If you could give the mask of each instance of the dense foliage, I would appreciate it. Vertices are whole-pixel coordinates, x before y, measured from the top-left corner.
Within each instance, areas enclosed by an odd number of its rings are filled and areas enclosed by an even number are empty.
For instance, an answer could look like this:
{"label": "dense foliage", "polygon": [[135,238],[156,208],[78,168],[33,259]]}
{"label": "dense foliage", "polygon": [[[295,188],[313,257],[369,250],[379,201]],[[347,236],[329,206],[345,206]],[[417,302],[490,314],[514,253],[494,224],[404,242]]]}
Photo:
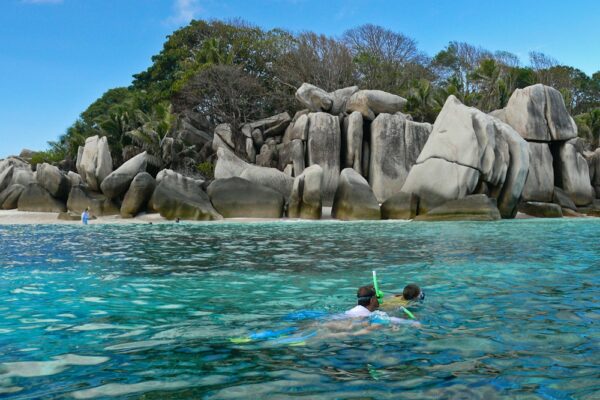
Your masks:
{"label": "dense foliage", "polygon": [[586,137],[593,146],[598,146],[600,134],[600,71],[590,76],[575,68],[564,65],[542,53],[530,52],[529,65],[523,65],[516,55],[503,51],[492,52],[466,43],[452,42],[431,58],[418,49],[416,41],[402,34],[375,25],[365,25],[349,30],[340,39],[309,32],[294,34],[280,29],[266,30],[238,21],[193,21],[169,36],[161,52],[152,58],[153,63],[147,70],[135,75],[131,87],[111,89],[89,107],[58,141],[50,143],[50,149],[35,156],[41,160],[55,161],[64,157],[74,159],[85,138],[97,134],[107,136],[116,165],[143,150],[160,158],[160,146],[165,136],[172,135],[178,130],[178,116],[192,111],[202,117],[209,129],[222,122],[228,122],[238,126],[245,122],[284,111],[294,111],[297,107],[294,97],[295,89],[304,82],[310,82],[329,91],[352,85],[372,89],[380,89],[408,98],[408,111],[416,120],[433,122],[448,95],[453,94],[466,104],[487,112],[504,107],[515,89],[538,83],[550,85],[560,90],[579,127],[580,135]]}

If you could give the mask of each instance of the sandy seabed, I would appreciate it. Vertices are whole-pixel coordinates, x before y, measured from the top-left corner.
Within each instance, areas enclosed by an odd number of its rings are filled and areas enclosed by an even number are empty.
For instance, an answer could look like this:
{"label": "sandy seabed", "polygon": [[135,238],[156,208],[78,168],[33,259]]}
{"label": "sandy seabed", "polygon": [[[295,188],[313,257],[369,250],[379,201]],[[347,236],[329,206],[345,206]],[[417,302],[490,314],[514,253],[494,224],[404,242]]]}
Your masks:
{"label": "sandy seabed", "polygon": [[[58,213],[44,212],[30,212],[14,210],[0,210],[0,225],[46,224],[82,224],[79,220],[70,221],[58,219]],[[134,218],[123,218],[118,215],[98,217],[89,221],[89,224],[123,224],[174,223],[174,221],[165,219],[159,214],[146,214],[142,213]],[[228,222],[253,222],[276,221],[301,221],[292,219],[250,218],[227,218],[219,221],[209,221],[213,223]],[[331,207],[323,207],[323,213],[322,220],[331,220]],[[208,221],[190,221],[186,220],[186,223],[205,223]]]}

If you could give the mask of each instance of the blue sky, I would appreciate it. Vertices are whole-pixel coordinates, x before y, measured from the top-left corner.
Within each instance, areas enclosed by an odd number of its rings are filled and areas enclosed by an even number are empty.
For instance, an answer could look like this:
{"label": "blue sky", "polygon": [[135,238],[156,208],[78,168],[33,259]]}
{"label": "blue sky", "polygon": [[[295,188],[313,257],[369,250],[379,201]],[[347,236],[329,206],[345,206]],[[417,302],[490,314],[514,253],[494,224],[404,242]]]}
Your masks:
{"label": "blue sky", "polygon": [[129,85],[132,75],[146,69],[151,63],[151,56],[159,52],[167,35],[193,18],[220,19],[240,18],[265,28],[281,27],[296,32],[309,30],[334,36],[340,35],[347,29],[366,23],[378,24],[416,39],[421,49],[432,56],[451,41],[463,41],[492,50],[507,50],[519,55],[525,64],[530,50],[547,53],[563,63],[577,67],[590,74],[600,69],[600,1],[516,0],[493,1],[455,0],[442,1],[412,0],[319,0],[231,0],[0,0],[0,158],[17,153],[23,148],[45,149],[47,140],[56,140],[88,105],[110,88]]}

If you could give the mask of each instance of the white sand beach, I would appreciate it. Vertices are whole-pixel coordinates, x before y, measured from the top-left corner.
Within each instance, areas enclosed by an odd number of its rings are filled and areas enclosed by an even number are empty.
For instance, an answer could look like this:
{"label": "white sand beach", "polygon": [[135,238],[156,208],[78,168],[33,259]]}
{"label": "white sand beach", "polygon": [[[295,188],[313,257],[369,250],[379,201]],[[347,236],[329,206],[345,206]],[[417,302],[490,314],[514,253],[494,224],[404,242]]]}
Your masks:
{"label": "white sand beach", "polygon": [[[70,221],[58,219],[58,213],[44,212],[30,212],[14,210],[0,210],[0,225],[46,224],[82,224],[79,220]],[[97,217],[98,218],[89,221],[90,224],[131,224],[166,223],[175,223],[166,219],[156,213],[150,214],[143,213],[133,218],[123,218],[118,215]],[[215,223],[226,222],[255,222],[278,221],[296,221],[292,219],[256,218],[227,218],[219,221],[210,221]],[[324,207],[323,210],[322,220],[331,220],[331,207]],[[185,223],[194,222],[208,222],[206,221],[190,221],[186,220]]]}

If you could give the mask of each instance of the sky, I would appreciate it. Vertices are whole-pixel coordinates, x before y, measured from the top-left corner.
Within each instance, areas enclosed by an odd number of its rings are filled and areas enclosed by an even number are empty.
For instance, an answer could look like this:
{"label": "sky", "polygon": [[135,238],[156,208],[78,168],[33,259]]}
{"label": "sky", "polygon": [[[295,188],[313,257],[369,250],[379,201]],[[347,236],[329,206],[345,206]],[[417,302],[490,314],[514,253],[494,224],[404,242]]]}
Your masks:
{"label": "sky", "polygon": [[600,69],[600,0],[509,0],[497,1],[487,0],[262,0],[0,0],[0,158],[20,153],[21,149],[45,150],[49,140],[57,140],[88,106],[110,88],[130,85],[133,75],[150,67],[152,55],[159,53],[167,36],[193,19],[241,19],[266,29],[283,28],[293,32],[312,31],[338,37],[346,30],[367,23],[376,24],[411,37],[417,41],[420,49],[432,57],[451,41],[462,41],[494,51],[503,50],[517,54],[526,65],[529,51],[543,52],[590,75]]}

